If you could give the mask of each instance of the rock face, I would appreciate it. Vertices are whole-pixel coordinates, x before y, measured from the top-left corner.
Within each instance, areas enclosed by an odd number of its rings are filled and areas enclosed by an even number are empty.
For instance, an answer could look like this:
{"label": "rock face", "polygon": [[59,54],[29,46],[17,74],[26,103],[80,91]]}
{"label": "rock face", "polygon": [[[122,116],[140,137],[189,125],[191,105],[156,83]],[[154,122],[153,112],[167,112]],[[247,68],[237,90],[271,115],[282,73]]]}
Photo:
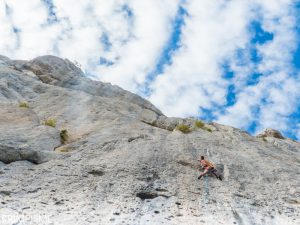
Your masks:
{"label": "rock face", "polygon": [[265,130],[261,133],[256,136],[259,137],[263,138],[267,137],[272,137],[281,139],[285,139],[284,138],[280,132],[274,129],[269,128]]}
{"label": "rock face", "polygon": [[[300,176],[299,143],[267,132],[260,138],[251,136],[247,133],[238,129],[214,123],[196,125],[194,119],[168,118],[149,102],[138,96],[112,85],[90,80],[86,78],[82,71],[69,61],[52,56],[39,57],[30,61],[12,60],[0,55],[0,202],[0,224],[159,224],[299,224],[300,196]],[[210,176],[198,181],[197,159],[203,154],[216,164],[224,179],[220,181]],[[190,132],[186,134],[179,131],[176,127],[183,124],[189,127]],[[61,130],[67,130],[68,137],[63,141],[61,135]],[[46,123],[50,120],[55,123]]]}

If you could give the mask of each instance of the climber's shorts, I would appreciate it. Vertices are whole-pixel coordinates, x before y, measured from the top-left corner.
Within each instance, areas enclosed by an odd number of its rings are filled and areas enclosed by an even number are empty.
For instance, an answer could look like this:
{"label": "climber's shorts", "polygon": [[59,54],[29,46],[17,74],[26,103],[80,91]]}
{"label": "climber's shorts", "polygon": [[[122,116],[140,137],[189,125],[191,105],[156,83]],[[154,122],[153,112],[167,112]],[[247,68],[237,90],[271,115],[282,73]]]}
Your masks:
{"label": "climber's shorts", "polygon": [[204,170],[204,171],[211,172],[215,170],[214,167],[206,167]]}

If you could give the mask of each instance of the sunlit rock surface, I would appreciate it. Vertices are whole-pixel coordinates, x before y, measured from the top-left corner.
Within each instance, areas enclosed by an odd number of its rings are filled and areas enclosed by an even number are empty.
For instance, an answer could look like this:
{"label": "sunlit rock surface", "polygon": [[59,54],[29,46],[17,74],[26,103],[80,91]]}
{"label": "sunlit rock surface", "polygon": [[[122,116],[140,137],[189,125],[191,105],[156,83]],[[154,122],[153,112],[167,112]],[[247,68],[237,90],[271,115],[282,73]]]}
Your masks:
{"label": "sunlit rock surface", "polygon": [[[300,192],[300,161],[299,156],[300,144],[290,139],[269,135],[254,137],[243,131],[215,123],[211,123],[195,128],[195,119],[168,118],[149,102],[140,97],[113,85],[90,80],[70,61],[51,56],[42,56],[30,61],[12,60],[0,55],[0,202],[0,224],[169,224],[291,224],[299,224]],[[198,181],[197,159],[203,154],[214,162],[223,175],[223,182],[210,176]],[[185,124],[191,128],[189,133],[185,134],[176,129],[177,124]],[[68,130],[67,141],[60,138],[61,130]],[[54,127],[45,124],[48,119],[56,120]]]}

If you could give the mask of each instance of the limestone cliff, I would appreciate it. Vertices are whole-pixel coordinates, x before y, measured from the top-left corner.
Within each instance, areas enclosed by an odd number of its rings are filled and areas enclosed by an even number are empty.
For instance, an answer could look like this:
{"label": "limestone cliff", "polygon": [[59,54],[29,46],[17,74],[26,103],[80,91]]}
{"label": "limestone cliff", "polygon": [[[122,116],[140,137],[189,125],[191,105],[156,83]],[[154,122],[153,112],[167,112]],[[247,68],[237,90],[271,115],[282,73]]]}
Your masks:
{"label": "limestone cliff", "polygon": [[[69,61],[52,56],[41,56],[30,61],[14,60],[0,56],[0,220],[0,224],[172,224],[299,224],[300,194],[300,161],[299,156],[300,144],[295,141],[285,138],[277,131],[269,130],[257,137],[235,128],[214,123],[202,123],[194,119],[168,118],[147,100],[113,85],[88,79],[81,70]],[[216,164],[224,178],[221,182],[213,177],[206,177],[202,180],[197,180],[199,173],[197,167],[199,155],[205,155]]]}

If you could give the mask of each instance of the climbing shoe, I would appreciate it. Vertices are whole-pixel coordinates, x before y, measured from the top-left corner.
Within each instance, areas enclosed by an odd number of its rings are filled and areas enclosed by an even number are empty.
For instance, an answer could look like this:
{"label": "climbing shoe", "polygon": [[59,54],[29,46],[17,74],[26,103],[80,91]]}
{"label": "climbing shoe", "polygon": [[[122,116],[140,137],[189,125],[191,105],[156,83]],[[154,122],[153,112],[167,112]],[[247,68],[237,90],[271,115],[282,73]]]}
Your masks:
{"label": "climbing shoe", "polygon": [[200,180],[202,178],[201,174],[198,178]]}

